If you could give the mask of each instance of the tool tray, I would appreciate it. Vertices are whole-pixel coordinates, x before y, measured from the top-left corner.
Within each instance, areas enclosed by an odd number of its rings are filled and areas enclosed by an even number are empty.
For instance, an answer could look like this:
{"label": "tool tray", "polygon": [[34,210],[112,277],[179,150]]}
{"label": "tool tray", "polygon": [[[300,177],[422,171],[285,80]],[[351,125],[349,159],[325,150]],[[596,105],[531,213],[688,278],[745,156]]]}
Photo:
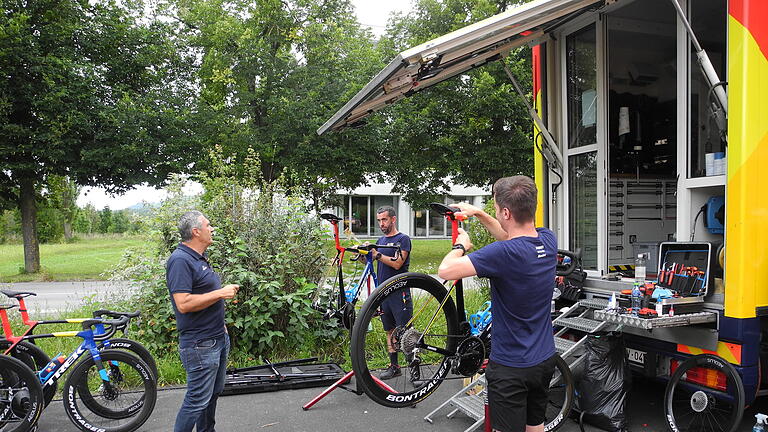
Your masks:
{"label": "tool tray", "polygon": [[[711,256],[712,244],[705,242],[662,242],[660,246],[658,269],[658,279],[657,286],[673,290],[683,297],[702,297],[706,295],[710,284]],[[694,274],[687,273],[685,270],[693,268],[699,271]]]}
{"label": "tool tray", "polygon": [[228,370],[222,396],[293,389],[328,386],[345,376],[345,372],[337,363],[314,363],[318,358],[308,358],[278,363],[273,363],[257,366]]}

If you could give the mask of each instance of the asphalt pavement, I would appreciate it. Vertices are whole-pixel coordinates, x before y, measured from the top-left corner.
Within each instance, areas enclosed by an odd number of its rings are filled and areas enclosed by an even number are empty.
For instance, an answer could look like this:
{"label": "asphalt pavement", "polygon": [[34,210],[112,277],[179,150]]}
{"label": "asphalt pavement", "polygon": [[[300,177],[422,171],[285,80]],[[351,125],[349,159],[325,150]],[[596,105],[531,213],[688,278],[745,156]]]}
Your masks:
{"label": "asphalt pavement", "polygon": [[[334,432],[340,431],[393,432],[405,431],[454,432],[464,431],[475,422],[459,412],[453,419],[445,416],[451,411],[447,406],[434,416],[432,425],[423,418],[461,388],[461,380],[445,382],[434,394],[414,408],[391,409],[378,405],[364,395],[358,395],[338,388],[307,411],[302,410],[302,406],[316,396],[323,388],[289,390],[222,397],[219,401],[217,413],[217,432],[239,431]],[[664,385],[640,379],[635,381],[627,406],[628,430],[634,432],[666,431],[662,410]],[[175,417],[185,392],[183,388],[161,390],[158,394],[158,401],[152,416],[140,430],[146,432],[163,432],[172,431]],[[75,432],[79,430],[67,419],[61,400],[52,402],[43,414],[39,426],[39,432]],[[763,401],[756,406],[747,409],[739,431],[749,432],[754,422],[754,412],[768,412],[768,404]],[[568,419],[559,432],[579,432],[580,428],[573,419]],[[594,427],[585,425],[585,432],[599,431]]]}
{"label": "asphalt pavement", "polygon": [[[131,288],[131,283],[123,281],[78,281],[76,282],[38,282],[6,283],[0,284],[0,289],[8,289],[16,291],[33,292],[37,295],[26,300],[26,304],[31,314],[48,314],[76,309],[91,297],[96,296],[108,297],[114,295],[123,295],[124,291]],[[0,303],[9,302],[15,305],[15,301],[6,298],[0,293]]]}

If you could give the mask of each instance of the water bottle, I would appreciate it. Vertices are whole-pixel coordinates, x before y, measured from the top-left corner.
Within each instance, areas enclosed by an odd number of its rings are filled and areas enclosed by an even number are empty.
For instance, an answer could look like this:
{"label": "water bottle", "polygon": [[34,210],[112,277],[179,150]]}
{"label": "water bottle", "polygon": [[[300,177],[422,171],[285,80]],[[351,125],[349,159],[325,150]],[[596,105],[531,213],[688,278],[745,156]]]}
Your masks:
{"label": "water bottle", "polygon": [[646,278],[646,254],[638,254],[635,260],[635,280],[641,284],[643,284]]}
{"label": "water bottle", "polygon": [[631,299],[632,315],[637,316],[641,306],[642,292],[641,294],[640,288],[641,284],[637,281],[633,283],[633,288],[631,294]]}
{"label": "water bottle", "polygon": [[752,429],[752,432],[763,432],[765,431],[766,419],[768,419],[768,416],[764,414],[759,413],[755,415],[755,416],[757,420],[755,424]]}
{"label": "water bottle", "polygon": [[58,367],[66,361],[67,357],[63,356],[63,353],[59,353],[58,355],[53,358],[39,374],[43,382],[47,381],[55,372]]}

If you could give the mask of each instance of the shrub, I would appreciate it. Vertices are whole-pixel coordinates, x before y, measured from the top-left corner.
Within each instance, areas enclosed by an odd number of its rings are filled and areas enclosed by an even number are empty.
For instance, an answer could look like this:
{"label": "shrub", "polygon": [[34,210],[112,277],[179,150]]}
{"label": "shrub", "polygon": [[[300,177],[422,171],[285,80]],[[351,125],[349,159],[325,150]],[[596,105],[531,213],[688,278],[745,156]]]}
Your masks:
{"label": "shrub", "polygon": [[[258,173],[260,162],[254,153],[237,166],[227,162],[217,148],[210,156],[210,169],[200,177],[205,192],[199,197],[184,197],[181,191],[182,179],[174,179],[169,189],[169,196],[153,213],[147,222],[151,239],[145,251],[132,251],[124,257],[120,276],[139,282],[140,288],[134,304],[143,311],[145,323],[142,336],[152,350],[167,350],[177,343],[176,329],[165,280],[165,262],[180,240],[175,226],[182,213],[191,209],[201,210],[215,227],[214,242],[208,250],[211,266],[222,276],[222,283],[239,283],[240,289],[235,299],[227,302],[226,319],[235,355],[243,358],[292,356],[309,349],[323,349],[326,344],[336,348],[342,344],[332,340],[343,334],[332,323],[326,322],[310,306],[312,295],[327,263],[327,233],[317,217],[310,216],[300,190],[287,188],[287,175],[273,182],[262,181]],[[339,347],[328,351],[328,355],[337,356],[344,352]]]}

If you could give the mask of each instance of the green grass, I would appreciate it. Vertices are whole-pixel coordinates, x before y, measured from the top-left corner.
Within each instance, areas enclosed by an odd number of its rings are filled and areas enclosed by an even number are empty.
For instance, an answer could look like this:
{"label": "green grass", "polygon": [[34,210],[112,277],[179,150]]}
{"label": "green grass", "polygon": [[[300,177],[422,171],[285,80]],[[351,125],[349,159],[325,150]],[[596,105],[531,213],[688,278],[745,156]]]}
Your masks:
{"label": "green grass", "polygon": [[[113,236],[82,239],[72,243],[41,244],[40,249],[42,271],[37,274],[23,274],[23,246],[19,244],[8,244],[0,245],[0,283],[36,281],[63,281],[100,280],[105,278],[102,274],[118,263],[125,250],[145,244],[145,240],[140,236]],[[444,256],[450,249],[450,239],[412,239],[412,245],[410,271],[434,274]],[[333,253],[330,247],[329,254]]]}
{"label": "green grass", "polygon": [[438,267],[444,256],[450,251],[451,245],[450,239],[412,239],[412,246],[410,266],[410,271],[431,274],[437,273]]}
{"label": "green grass", "polygon": [[40,244],[41,265],[42,269],[39,274],[29,274],[23,273],[24,261],[23,248],[22,244],[10,244],[0,245],[0,282],[49,281],[92,280],[105,279],[101,274],[116,265],[127,248],[139,246],[145,243],[144,239],[139,236],[116,236],[81,239],[73,243]]}

